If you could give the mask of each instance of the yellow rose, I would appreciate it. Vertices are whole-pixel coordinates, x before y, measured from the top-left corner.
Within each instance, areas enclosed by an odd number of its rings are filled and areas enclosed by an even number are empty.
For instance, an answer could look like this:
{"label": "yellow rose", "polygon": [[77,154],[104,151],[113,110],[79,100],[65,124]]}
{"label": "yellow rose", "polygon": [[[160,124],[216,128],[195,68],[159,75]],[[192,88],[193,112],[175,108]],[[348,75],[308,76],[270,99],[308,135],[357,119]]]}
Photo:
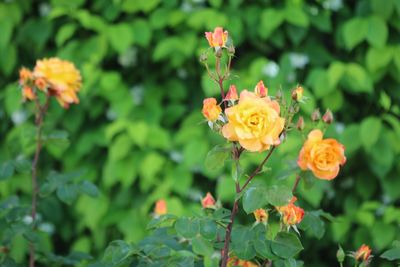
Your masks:
{"label": "yellow rose", "polygon": [[311,170],[315,176],[321,179],[328,180],[334,179],[338,174],[340,169],[340,165],[342,165],[346,162],[346,158],[344,154],[345,149],[343,145],[338,142],[334,139],[323,139],[323,133],[318,129],[317,129],[310,132],[307,140],[304,144],[301,150],[299,155],[298,162],[299,167],[303,170]]}
{"label": "yellow rose", "polygon": [[242,147],[250,151],[256,152],[261,152],[269,149],[271,145],[276,145],[280,143],[279,136],[284,127],[284,119],[280,117],[280,109],[279,105],[276,101],[272,101],[268,96],[264,97],[260,97],[254,93],[245,90],[241,92],[238,104],[225,110],[225,113],[228,120],[227,124],[223,126],[222,131],[224,137],[231,141],[238,141]]}
{"label": "yellow rose", "polygon": [[68,108],[70,103],[79,103],[79,100],[76,94],[81,88],[81,77],[80,73],[76,68],[71,62],[66,61],[56,58],[52,58],[48,59],[38,60],[34,69],[33,73],[34,79],[40,80],[43,79],[43,84],[47,84],[48,88],[46,86],[40,87],[38,86],[39,89],[44,91],[47,89],[49,94],[55,96],[58,101],[64,108]]}
{"label": "yellow rose", "polygon": [[214,98],[206,98],[205,100],[204,98],[202,112],[204,116],[208,121],[212,121],[213,122],[217,120],[222,111],[221,107],[218,105],[217,104],[217,100]]}

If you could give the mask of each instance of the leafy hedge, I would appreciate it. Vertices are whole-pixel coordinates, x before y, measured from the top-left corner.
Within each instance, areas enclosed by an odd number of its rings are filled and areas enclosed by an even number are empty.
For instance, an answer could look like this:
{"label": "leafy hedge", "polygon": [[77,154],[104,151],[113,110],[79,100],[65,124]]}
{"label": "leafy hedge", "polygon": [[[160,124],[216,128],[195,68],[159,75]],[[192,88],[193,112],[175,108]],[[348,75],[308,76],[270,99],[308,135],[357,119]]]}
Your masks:
{"label": "leafy hedge", "polygon": [[[16,81],[19,66],[33,67],[35,59],[54,55],[73,61],[83,73],[84,87],[80,95],[81,103],[65,111],[53,108],[47,119],[47,129],[61,129],[48,133],[39,175],[54,170],[63,174],[83,170],[84,178],[99,186],[99,196],[95,198],[90,186],[86,188],[89,196],[72,193],[61,198],[67,205],[54,196],[41,200],[42,229],[52,232],[51,240],[44,238],[41,246],[64,256],[74,249],[98,256],[110,240],[119,239],[136,242],[144,238],[154,203],[157,199],[166,198],[170,212],[176,215],[188,215],[200,210],[199,199],[208,191],[215,193],[222,201],[234,199],[233,182],[227,169],[205,168],[204,159],[213,145],[223,141],[207,129],[199,112],[202,98],[220,93],[196,60],[206,43],[203,32],[222,25],[234,37],[238,58],[234,63],[235,73],[240,79],[234,81],[240,89],[253,87],[253,81],[264,80],[273,95],[281,87],[287,95],[298,80],[303,85],[310,100],[303,115],[308,116],[317,105],[333,110],[337,116],[335,126],[329,129],[330,134],[345,144],[348,161],[343,173],[332,184],[316,181],[313,185],[305,183],[299,187],[300,194],[306,206],[331,212],[337,219],[327,224],[326,234],[318,241],[324,232],[306,234],[305,251],[314,251],[300,256],[310,267],[334,260],[337,242],[344,247],[356,249],[362,243],[369,243],[377,254],[390,247],[393,240],[399,239],[400,209],[400,141],[400,2],[395,0],[340,1],[335,0],[303,1],[299,0],[271,1],[212,0],[208,1],[162,1],[158,0],[86,1],[82,0],[42,1],[15,0],[0,3],[0,144],[0,193],[2,200],[16,194],[28,205],[30,188],[27,161],[33,154],[33,115],[31,105],[23,105]],[[272,159],[264,177],[258,180],[268,183],[269,177],[280,177],[292,185],[294,177],[286,177],[281,170],[292,168],[293,162],[280,162],[277,157]],[[295,160],[302,141],[300,135],[288,140],[279,151]],[[17,259],[22,259],[27,251],[27,242],[20,234],[13,237],[11,254]],[[257,155],[244,157],[244,168],[251,168],[261,158]],[[245,222],[253,219],[243,215],[240,219]],[[39,177],[43,184],[47,177]]]}

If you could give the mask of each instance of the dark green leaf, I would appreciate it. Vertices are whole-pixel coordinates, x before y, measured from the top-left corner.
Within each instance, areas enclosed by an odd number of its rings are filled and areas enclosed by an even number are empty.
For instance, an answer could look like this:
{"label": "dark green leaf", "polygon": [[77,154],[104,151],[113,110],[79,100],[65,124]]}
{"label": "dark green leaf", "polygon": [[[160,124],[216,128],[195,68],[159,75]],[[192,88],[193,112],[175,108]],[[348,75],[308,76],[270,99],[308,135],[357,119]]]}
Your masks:
{"label": "dark green leaf", "polygon": [[271,246],[273,253],[282,258],[288,259],[291,258],[300,252],[303,248],[303,247],[300,241],[296,235],[292,233],[282,232],[280,232],[275,238],[272,242]]}
{"label": "dark green leaf", "polygon": [[192,238],[196,236],[199,232],[200,228],[200,224],[199,220],[195,218],[181,217],[176,221],[175,226],[177,233],[186,238]]}
{"label": "dark green leaf", "polygon": [[57,197],[62,201],[70,205],[76,198],[78,193],[78,189],[76,185],[72,184],[64,184],[57,189]]}
{"label": "dark green leaf", "polygon": [[218,145],[211,149],[206,156],[205,163],[206,168],[212,171],[214,171],[224,167],[224,163],[226,159],[230,156],[231,150],[230,146],[224,146]]}
{"label": "dark green leaf", "polygon": [[286,186],[280,185],[274,185],[269,187],[268,187],[265,192],[265,197],[267,202],[274,206],[282,206],[287,205],[292,198],[293,196],[291,189]]}
{"label": "dark green leaf", "polygon": [[210,256],[212,255],[214,251],[213,247],[211,243],[205,239],[201,237],[196,237],[192,239],[192,243],[193,251],[197,254],[205,256]]}
{"label": "dark green leaf", "polygon": [[14,172],[14,166],[12,162],[13,161],[7,161],[2,163],[1,162],[0,169],[0,181],[3,180],[7,179],[13,176]]}
{"label": "dark green leaf", "polygon": [[83,193],[88,195],[92,197],[97,197],[99,194],[98,188],[92,183],[90,181],[84,180],[79,185],[79,190]]}

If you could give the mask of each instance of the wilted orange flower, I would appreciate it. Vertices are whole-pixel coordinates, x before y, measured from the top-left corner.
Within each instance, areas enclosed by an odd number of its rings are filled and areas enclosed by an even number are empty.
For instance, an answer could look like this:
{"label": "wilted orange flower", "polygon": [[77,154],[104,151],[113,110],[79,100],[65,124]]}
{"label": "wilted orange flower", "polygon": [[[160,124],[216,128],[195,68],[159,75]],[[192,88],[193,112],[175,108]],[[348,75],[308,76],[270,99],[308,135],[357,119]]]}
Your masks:
{"label": "wilted orange flower", "polygon": [[288,205],[285,206],[275,207],[282,216],[282,220],[284,224],[289,226],[297,224],[301,222],[304,216],[304,210],[301,208],[295,205],[294,202],[296,202],[297,198],[293,197]]}
{"label": "wilted orange flower", "polygon": [[264,85],[263,81],[259,81],[256,86],[254,92],[255,90],[256,95],[258,95],[260,97],[266,97],[268,93],[268,88]]}
{"label": "wilted orange flower", "polygon": [[165,200],[163,199],[161,199],[157,201],[155,205],[154,212],[155,215],[159,216],[163,215],[167,213],[167,205]]}
{"label": "wilted orange flower", "polygon": [[230,87],[227,94],[226,93],[225,100],[238,100],[238,96],[237,92],[236,87],[235,85],[230,85]]}
{"label": "wilted orange flower", "polygon": [[35,83],[34,81],[36,87],[40,90],[45,91],[48,85],[47,84],[47,83],[44,78],[39,78],[35,79]]}
{"label": "wilted orange flower", "polygon": [[215,200],[211,194],[211,193],[208,192],[204,198],[203,198],[201,202],[202,202],[202,207],[205,208],[214,208],[215,206]]}
{"label": "wilted orange flower", "polygon": [[237,258],[238,257],[232,257],[228,259],[227,267],[239,266],[244,267],[259,267],[259,265],[253,262],[249,261],[242,260]]}
{"label": "wilted orange flower", "polygon": [[303,97],[304,90],[303,87],[299,86],[297,86],[292,92],[291,96],[293,100],[297,101],[301,101],[301,100]]}
{"label": "wilted orange flower", "polygon": [[225,110],[225,113],[229,122],[223,126],[222,131],[224,137],[231,141],[238,141],[242,147],[250,151],[256,152],[261,152],[269,149],[271,145],[276,145],[280,143],[279,136],[284,127],[284,119],[280,117],[280,109],[279,105],[276,101],[272,101],[268,96],[262,98],[251,92],[245,90],[241,92],[238,104]]}
{"label": "wilted orange flower", "polygon": [[216,121],[221,113],[222,111],[221,107],[218,105],[217,104],[217,100],[214,98],[207,98],[203,100],[203,105],[202,112],[205,118],[210,121]]}
{"label": "wilted orange flower", "polygon": [[[62,60],[58,58],[50,58],[37,61],[36,65],[34,69],[33,74],[34,78],[37,79],[41,78],[45,81],[48,86],[48,90],[50,94],[55,96],[58,101],[64,108],[68,108],[70,103],[79,103],[79,100],[76,94],[80,90],[81,86],[81,77],[80,73],[76,68],[71,62]],[[39,87],[39,89],[46,90],[45,88],[43,89]]]}
{"label": "wilted orange flower", "polygon": [[344,146],[334,139],[323,139],[323,133],[318,129],[317,129],[310,132],[307,140],[304,144],[300,152],[298,160],[298,164],[301,169],[304,170],[308,169],[312,171],[315,176],[321,179],[330,180],[335,178],[338,174],[340,169],[340,165],[342,165],[346,162],[346,158],[344,154]]}
{"label": "wilted orange flower", "polygon": [[23,98],[25,100],[33,100],[37,97],[36,96],[32,88],[28,86],[24,86],[22,90]]}
{"label": "wilted orange flower", "polygon": [[261,208],[256,210],[253,213],[257,222],[261,222],[264,223],[268,221],[268,214],[266,210]]}
{"label": "wilted orange flower", "polygon": [[206,32],[205,35],[211,47],[224,47],[228,39],[228,31],[224,31],[222,27],[216,27],[214,31],[215,32]]}
{"label": "wilted orange flower", "polygon": [[371,249],[367,245],[363,244],[355,253],[354,256],[357,261],[361,260],[364,261],[368,261],[370,258],[371,253]]}
{"label": "wilted orange flower", "polygon": [[19,84],[22,85],[26,85],[27,82],[33,79],[33,75],[31,71],[28,69],[24,67],[22,67],[19,72]]}

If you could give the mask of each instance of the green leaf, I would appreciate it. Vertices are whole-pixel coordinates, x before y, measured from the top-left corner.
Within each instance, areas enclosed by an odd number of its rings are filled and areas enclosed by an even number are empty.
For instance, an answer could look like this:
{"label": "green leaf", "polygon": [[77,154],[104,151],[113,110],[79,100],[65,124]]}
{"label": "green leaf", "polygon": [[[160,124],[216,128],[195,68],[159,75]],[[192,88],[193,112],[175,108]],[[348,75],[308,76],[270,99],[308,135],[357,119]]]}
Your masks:
{"label": "green leaf", "polygon": [[0,166],[0,181],[3,180],[7,179],[13,176],[14,172],[14,165],[12,161],[5,161],[7,162],[3,162]]}
{"label": "green leaf", "polygon": [[242,200],[243,208],[247,214],[251,213],[255,210],[264,207],[268,202],[266,196],[266,191],[264,186],[258,183],[257,184],[253,184],[249,187],[246,190],[243,195]]}
{"label": "green leaf", "polygon": [[376,117],[368,117],[363,120],[360,127],[360,136],[361,142],[365,149],[368,151],[373,148],[373,146],[377,141],[379,137],[381,131],[382,125],[382,123],[380,119]]}
{"label": "green leaf", "polygon": [[124,241],[120,240],[116,240],[112,242],[111,242],[107,248],[105,252],[103,257],[103,261],[107,263],[112,264],[111,266],[122,266],[127,263],[127,259],[131,256],[135,254],[139,253],[139,249],[135,246]]}
{"label": "green leaf", "polygon": [[202,219],[200,222],[200,232],[201,236],[208,240],[214,240],[216,236],[217,232],[217,225],[213,220],[207,219]]}
{"label": "green leaf", "polygon": [[396,0],[387,0],[383,1],[379,0],[370,0],[372,10],[374,11],[374,14],[376,14],[380,16],[382,18],[386,20],[390,18],[394,10],[394,4]]}
{"label": "green leaf", "polygon": [[57,189],[57,197],[62,201],[69,205],[75,200],[77,196],[78,190],[77,186],[73,184],[64,184]]}
{"label": "green leaf", "polygon": [[343,81],[345,88],[354,93],[372,93],[373,91],[373,85],[371,79],[367,73],[362,66],[359,65],[354,63],[351,63],[346,66],[346,69]]}
{"label": "green leaf", "polygon": [[125,23],[122,23],[118,24],[110,24],[113,26],[109,26],[107,30],[107,35],[112,47],[120,54],[125,52],[132,44],[134,40],[131,28],[131,26]]}
{"label": "green leaf", "polygon": [[375,47],[382,48],[386,43],[388,36],[388,30],[387,26],[385,22],[382,18],[376,16],[372,16],[368,18],[368,30],[366,38],[369,43],[370,44]]}
{"label": "green leaf", "polygon": [[212,255],[214,251],[213,247],[211,243],[205,239],[201,237],[196,237],[192,239],[192,245],[193,251],[197,254],[205,256],[210,256]]}
{"label": "green leaf", "polygon": [[286,9],[285,10],[285,19],[290,23],[297,26],[306,28],[309,24],[309,20],[307,14],[300,8],[302,7],[292,5],[288,5]]}
{"label": "green leaf", "polygon": [[400,247],[394,247],[384,252],[380,257],[391,261],[398,260],[400,260]]}
{"label": "green leaf", "polygon": [[62,46],[66,41],[72,37],[75,32],[77,28],[77,25],[75,24],[65,24],[67,25],[63,25],[57,33],[55,40],[57,45],[58,46]]}
{"label": "green leaf", "polygon": [[199,220],[195,218],[181,217],[176,221],[175,225],[175,229],[179,235],[180,235],[186,238],[192,238],[196,236],[199,233],[200,229],[200,224]]}
{"label": "green leaf", "polygon": [[374,72],[386,67],[390,62],[392,58],[392,49],[388,48],[389,47],[381,48],[375,48],[371,47],[368,51],[366,57],[366,64],[369,71]]}
{"label": "green leaf", "polygon": [[292,233],[283,232],[279,232],[278,234],[272,242],[271,244],[271,248],[273,252],[273,253],[282,258],[286,259],[294,257],[297,254],[303,249],[303,247],[300,241],[296,235]]}
{"label": "green leaf", "polygon": [[321,220],[319,212],[306,212],[306,213],[303,219],[299,225],[299,228],[310,233],[312,235],[319,239],[321,239],[323,236],[325,232],[325,225],[323,221]]}
{"label": "green leaf", "polygon": [[232,231],[232,249],[235,255],[239,258],[245,260],[253,259],[256,254],[256,252],[253,245],[253,240],[255,233],[251,227],[247,227],[238,225],[240,226],[238,226],[234,227]]}
{"label": "green leaf", "polygon": [[277,259],[278,257],[274,254],[273,254],[271,246],[272,242],[269,240],[256,240],[254,241],[253,241],[256,252],[266,259]]}
{"label": "green leaf", "polygon": [[292,191],[289,187],[282,185],[275,185],[268,187],[265,192],[265,195],[267,202],[274,206],[283,206],[288,204],[289,203],[293,196]]}
{"label": "green leaf", "polygon": [[345,72],[346,68],[346,67],[343,63],[336,61],[331,63],[327,71],[328,79],[330,88],[333,88],[333,90],[336,90],[337,85],[341,79]]}
{"label": "green leaf", "polygon": [[343,28],[343,36],[345,44],[348,50],[351,50],[360,43],[367,37],[368,29],[368,21],[363,18],[355,17],[357,18],[353,18],[346,22]]}
{"label": "green leaf", "polygon": [[258,31],[261,38],[265,39],[269,37],[273,32],[276,29],[281,25],[284,19],[284,15],[282,11],[277,9],[269,8],[270,9],[266,9],[261,13],[260,22],[260,27],[258,27]]}
{"label": "green leaf", "polygon": [[217,145],[209,151],[206,157],[205,162],[205,166],[208,170],[213,171],[220,169],[224,166],[224,162],[229,158],[231,151],[231,149],[229,145]]}
{"label": "green leaf", "polygon": [[99,194],[98,188],[92,182],[85,180],[79,184],[79,190],[83,193],[88,195],[92,197],[97,197]]}
{"label": "green leaf", "polygon": [[32,168],[31,163],[30,161],[23,157],[18,157],[14,162],[15,169],[19,172],[22,173],[30,173]]}

